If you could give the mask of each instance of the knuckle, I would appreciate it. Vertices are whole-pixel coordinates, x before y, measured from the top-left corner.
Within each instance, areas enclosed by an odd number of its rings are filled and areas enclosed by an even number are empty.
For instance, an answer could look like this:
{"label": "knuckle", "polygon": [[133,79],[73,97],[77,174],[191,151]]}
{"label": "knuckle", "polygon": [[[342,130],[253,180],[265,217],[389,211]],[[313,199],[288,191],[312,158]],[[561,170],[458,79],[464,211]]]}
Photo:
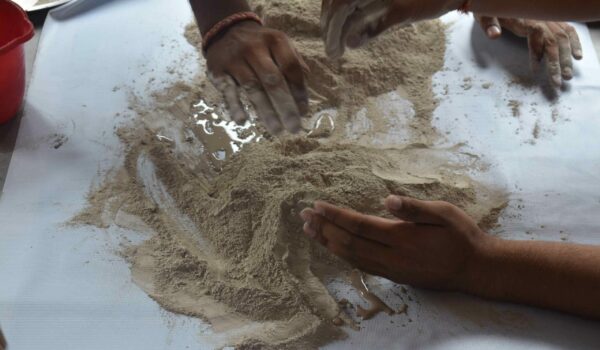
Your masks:
{"label": "knuckle", "polygon": [[250,59],[254,59],[259,57],[259,49],[258,51],[259,46],[247,43],[244,43],[239,47],[240,57],[246,57]]}
{"label": "knuckle", "polygon": [[328,244],[328,248],[330,252],[337,256],[342,257],[346,257],[349,255],[345,253],[347,252],[339,245],[331,242]]}
{"label": "knuckle", "polygon": [[548,46],[557,46],[557,38],[552,36],[547,36],[545,39],[545,44]]}
{"label": "knuckle", "polygon": [[265,72],[267,73],[263,73],[259,76],[262,82],[266,89],[271,89],[275,88],[280,87],[283,81],[283,77],[277,72]]}
{"label": "knuckle", "polygon": [[564,41],[569,39],[567,38],[569,38],[567,33],[563,31],[559,31],[555,33],[555,38],[560,41]]}
{"label": "knuckle", "polygon": [[448,202],[440,201],[441,202],[437,202],[438,210],[440,215],[444,217],[456,215],[458,208],[452,204]]}
{"label": "knuckle", "polygon": [[564,31],[569,34],[573,34],[577,35],[577,33],[574,27],[570,25],[569,26],[568,24],[564,26]]}
{"label": "knuckle", "polygon": [[[280,67],[281,70],[286,73],[290,74],[295,73],[300,73],[300,75],[302,71],[302,67],[300,63],[297,59],[291,59],[293,60],[288,60],[283,63]],[[300,77],[302,76],[301,74]]]}
{"label": "knuckle", "polygon": [[241,85],[242,89],[247,92],[254,92],[260,89],[260,82],[256,79],[248,79],[243,81],[242,80]]}
{"label": "knuckle", "polygon": [[402,211],[411,216],[418,216],[420,213],[420,209],[418,205],[416,205],[414,199],[404,198],[402,204]]}
{"label": "knuckle", "polygon": [[368,233],[369,229],[368,225],[364,217],[360,216],[356,218],[356,228],[357,232],[362,233]]}
{"label": "knuckle", "polygon": [[287,35],[280,31],[274,30],[269,33],[269,38],[272,43],[276,44],[287,43],[288,40]]}
{"label": "knuckle", "polygon": [[538,23],[534,24],[532,24],[530,28],[530,32],[537,34],[541,34],[545,32],[545,29],[543,25]]}

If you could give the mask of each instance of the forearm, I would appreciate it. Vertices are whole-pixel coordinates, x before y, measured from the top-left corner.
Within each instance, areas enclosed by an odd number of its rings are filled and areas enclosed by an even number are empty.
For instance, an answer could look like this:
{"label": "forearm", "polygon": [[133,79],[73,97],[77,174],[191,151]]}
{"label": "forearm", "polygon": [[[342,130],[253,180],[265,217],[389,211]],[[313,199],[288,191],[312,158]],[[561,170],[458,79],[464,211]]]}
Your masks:
{"label": "forearm", "polygon": [[558,1],[560,0],[530,0],[526,1],[520,0],[472,0],[470,3],[470,10],[478,14],[489,16],[512,18],[524,18],[541,20],[560,21],[592,21],[600,19],[600,2],[596,1],[582,0]]}
{"label": "forearm", "polygon": [[212,27],[221,20],[235,13],[240,12],[250,11],[250,7],[246,0],[190,0],[190,4],[194,13],[200,32],[204,34]]}
{"label": "forearm", "polygon": [[509,301],[558,310],[594,318],[600,318],[600,246],[592,246],[547,242],[515,241],[501,240],[492,238],[475,260],[468,286],[468,292],[484,297],[498,300]]}

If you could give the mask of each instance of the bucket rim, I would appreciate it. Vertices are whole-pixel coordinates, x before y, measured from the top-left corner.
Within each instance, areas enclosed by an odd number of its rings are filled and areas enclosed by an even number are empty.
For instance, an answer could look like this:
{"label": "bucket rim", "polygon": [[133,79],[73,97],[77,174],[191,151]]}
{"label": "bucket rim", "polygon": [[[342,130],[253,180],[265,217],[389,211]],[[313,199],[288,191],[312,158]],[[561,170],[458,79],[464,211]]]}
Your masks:
{"label": "bucket rim", "polygon": [[32,38],[34,34],[34,29],[33,25],[27,16],[25,12],[20,6],[13,2],[9,0],[0,0],[0,7],[5,6],[12,7],[19,15],[21,20],[25,25],[25,29],[23,34],[9,41],[4,45],[0,47],[0,54],[3,54],[26,42]]}

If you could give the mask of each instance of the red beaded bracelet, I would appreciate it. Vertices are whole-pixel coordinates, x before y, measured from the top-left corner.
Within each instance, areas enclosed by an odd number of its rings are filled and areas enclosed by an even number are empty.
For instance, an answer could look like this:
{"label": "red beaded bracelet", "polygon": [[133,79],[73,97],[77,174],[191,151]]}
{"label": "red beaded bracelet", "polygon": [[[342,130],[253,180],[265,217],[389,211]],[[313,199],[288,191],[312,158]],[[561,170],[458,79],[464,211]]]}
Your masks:
{"label": "red beaded bracelet", "polygon": [[471,0],[466,0],[460,8],[459,7],[459,12],[466,14],[470,12],[471,2]]}
{"label": "red beaded bracelet", "polygon": [[225,18],[214,25],[202,38],[202,48],[205,53],[213,38],[224,30],[239,22],[247,20],[251,20],[263,25],[261,18],[254,12],[239,12],[231,15]]}

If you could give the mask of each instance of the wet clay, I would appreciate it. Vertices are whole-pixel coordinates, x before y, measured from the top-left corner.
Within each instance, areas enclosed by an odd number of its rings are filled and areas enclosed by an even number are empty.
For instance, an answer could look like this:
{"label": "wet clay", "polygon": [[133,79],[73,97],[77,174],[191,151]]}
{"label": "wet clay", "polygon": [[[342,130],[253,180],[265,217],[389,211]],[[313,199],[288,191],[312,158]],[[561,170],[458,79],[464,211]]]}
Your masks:
{"label": "wet clay", "polygon": [[[482,185],[466,175],[481,164],[471,156],[460,153],[457,148],[431,149],[436,133],[429,122],[435,103],[431,90],[431,75],[443,65],[444,35],[440,22],[425,22],[415,26],[391,31],[363,49],[349,52],[343,60],[331,63],[324,55],[318,27],[318,1],[290,1],[251,1],[271,26],[288,31],[312,70],[309,80],[313,112],[336,106],[337,113],[320,113],[309,135],[276,138],[266,135],[259,124],[238,125],[228,120],[219,94],[202,74],[153,94],[150,103],[132,96],[131,109],[138,115],[134,122],[117,130],[126,150],[122,167],[110,173],[105,182],[89,194],[89,206],[71,221],[76,224],[88,224],[105,228],[122,227],[151,233],[144,243],[122,247],[119,252],[130,262],[133,281],[167,310],[209,321],[213,335],[202,335],[217,347],[231,345],[240,348],[314,349],[347,336],[341,325],[353,326],[352,320],[331,295],[328,282],[333,278],[351,279],[351,267],[305,236],[298,213],[319,199],[372,215],[388,217],[381,200],[391,193],[423,199],[448,201],[462,207],[485,228],[495,224],[505,202],[504,194]],[[394,120],[383,119],[377,108],[368,108],[359,121],[354,112],[373,102],[370,98],[392,91],[409,99],[415,115],[409,122],[410,137],[401,145],[390,146],[381,141],[377,148],[363,146],[345,133],[363,122],[370,125],[363,137],[382,141]],[[186,28],[188,41],[199,40],[194,27]],[[375,302],[364,283],[356,286]],[[370,318],[372,311],[362,309],[362,317]],[[406,119],[403,113],[392,115],[398,120]]]}
{"label": "wet clay", "polygon": [[[443,68],[446,41],[445,28],[440,21],[427,21],[408,26],[390,29],[362,48],[347,51],[342,59],[330,60],[325,54],[320,27],[321,1],[299,0],[274,1],[266,0],[249,0],[250,4],[263,18],[266,25],[286,33],[310,69],[310,73],[306,76],[312,113],[328,108],[339,108],[337,115],[338,124],[343,125],[348,122],[355,122],[356,112],[363,108],[369,98],[394,91],[411,102],[411,112],[405,111],[399,118],[415,114],[406,127],[411,136],[413,142],[430,144],[438,136],[436,131],[431,125],[432,114],[437,104],[432,92],[431,81],[433,74]],[[196,47],[201,48],[201,38],[195,24],[190,24],[186,29],[185,34],[189,42]],[[370,127],[375,132],[388,129],[389,122],[378,117],[379,113],[375,112],[369,116],[371,123]],[[209,84],[205,84],[205,95],[210,103],[220,104],[221,100],[220,94]],[[332,133],[342,138],[347,129],[337,127]],[[313,128],[311,123],[307,128]]]}
{"label": "wet clay", "polygon": [[[503,196],[487,189],[459,173],[466,170],[462,164],[448,162],[453,150],[433,150],[418,144],[399,149],[381,150],[349,145],[328,144],[305,138],[276,141],[265,140],[249,144],[227,161],[219,173],[205,177],[186,161],[192,158],[172,143],[161,141],[150,131],[121,130],[120,135],[129,145],[124,168],[90,196],[90,206],[75,220],[107,227],[124,225],[119,219],[127,215],[138,217],[155,234],[141,245],[129,247],[121,253],[131,262],[133,280],[162,306],[171,311],[201,318],[211,323],[212,329],[225,338],[223,346],[258,342],[275,346],[311,349],[344,337],[346,333],[335,324],[351,322],[328,291],[326,281],[332,277],[350,275],[350,267],[302,234],[299,212],[319,198],[369,214],[389,217],[380,200],[391,193],[425,199],[450,201],[462,207],[480,222],[495,222],[497,209],[504,204]],[[366,309],[363,318],[372,315]]]}
{"label": "wet clay", "polygon": [[376,295],[370,291],[364,279],[364,274],[358,270],[353,270],[351,273],[351,284],[359,293],[362,298],[369,303],[370,307],[366,309],[359,305],[357,307],[357,314],[364,320],[369,320],[381,312],[384,312],[389,315],[397,313],[391,308]]}

